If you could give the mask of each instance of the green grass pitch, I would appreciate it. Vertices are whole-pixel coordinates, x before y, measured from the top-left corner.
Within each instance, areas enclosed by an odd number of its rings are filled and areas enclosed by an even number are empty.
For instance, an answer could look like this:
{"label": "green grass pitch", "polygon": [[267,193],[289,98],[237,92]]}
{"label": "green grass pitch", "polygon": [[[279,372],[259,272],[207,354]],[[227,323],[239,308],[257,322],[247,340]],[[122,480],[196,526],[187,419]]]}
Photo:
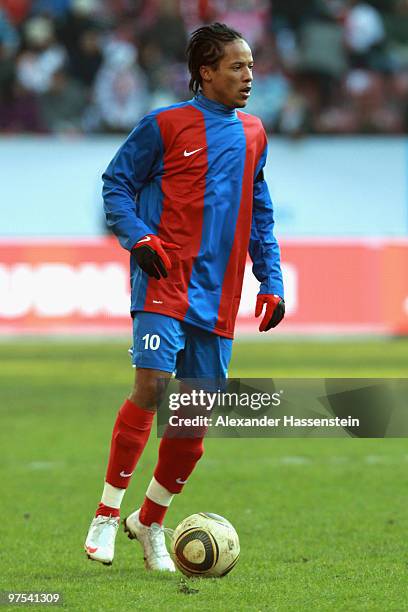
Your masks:
{"label": "green grass pitch", "polygon": [[[19,342],[0,343],[1,477],[1,509],[0,590],[48,592],[61,591],[65,610],[216,611],[392,611],[407,610],[408,548],[407,488],[408,448],[406,439],[368,440],[346,439],[213,439],[206,441],[206,452],[191,480],[169,511],[166,524],[173,528],[184,517],[196,511],[209,511],[224,515],[235,524],[241,540],[241,560],[231,574],[220,580],[184,580],[181,575],[159,575],[144,572],[140,547],[119,531],[115,562],[111,568],[87,561],[82,548],[86,532],[101,491],[111,429],[117,409],[130,388],[133,377],[124,342]],[[278,377],[339,376],[408,377],[408,340],[375,340],[368,342],[235,342],[230,377]],[[155,464],[157,441],[153,434],[123,503],[124,515],[139,505]]]}

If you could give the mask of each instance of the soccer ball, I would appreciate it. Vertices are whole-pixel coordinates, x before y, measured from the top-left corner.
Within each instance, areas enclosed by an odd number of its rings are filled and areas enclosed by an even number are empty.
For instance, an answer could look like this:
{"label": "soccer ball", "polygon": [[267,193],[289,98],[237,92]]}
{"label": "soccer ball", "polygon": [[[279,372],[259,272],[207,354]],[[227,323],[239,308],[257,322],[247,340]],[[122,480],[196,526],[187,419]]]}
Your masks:
{"label": "soccer ball", "polygon": [[173,559],[179,570],[189,577],[222,577],[231,571],[238,561],[240,552],[239,538],[232,524],[226,519],[216,514],[210,513],[196,513],[184,519],[174,531],[171,546]]}

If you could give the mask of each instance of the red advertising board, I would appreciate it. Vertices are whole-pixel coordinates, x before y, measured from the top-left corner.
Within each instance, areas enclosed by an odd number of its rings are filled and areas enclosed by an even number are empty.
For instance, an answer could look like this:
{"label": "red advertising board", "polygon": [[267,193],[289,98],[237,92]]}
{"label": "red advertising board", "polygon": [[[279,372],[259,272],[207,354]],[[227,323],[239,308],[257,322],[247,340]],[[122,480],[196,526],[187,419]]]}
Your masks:
{"label": "red advertising board", "polygon": [[[0,244],[0,334],[50,333],[130,333],[129,300],[128,253],[119,247],[115,239],[108,238],[83,240],[3,240]],[[384,241],[314,240],[281,240],[283,270],[285,282],[287,313],[284,321],[274,333],[382,333],[395,334],[408,333],[408,241]],[[251,265],[248,261],[236,331],[240,333],[256,333],[259,322],[253,316],[258,283],[251,273]]]}

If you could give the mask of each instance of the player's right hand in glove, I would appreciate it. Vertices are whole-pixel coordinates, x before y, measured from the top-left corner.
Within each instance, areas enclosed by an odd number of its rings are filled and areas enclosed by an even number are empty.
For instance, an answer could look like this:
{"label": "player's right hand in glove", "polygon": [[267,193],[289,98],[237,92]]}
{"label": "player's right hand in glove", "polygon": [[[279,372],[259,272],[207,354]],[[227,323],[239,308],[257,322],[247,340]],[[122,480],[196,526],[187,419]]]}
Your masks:
{"label": "player's right hand in glove", "polygon": [[140,239],[134,246],[132,250],[136,259],[137,263],[144,272],[158,280],[161,278],[168,278],[167,270],[171,269],[171,262],[164,249],[175,250],[180,248],[179,245],[161,240],[157,235],[149,234]]}

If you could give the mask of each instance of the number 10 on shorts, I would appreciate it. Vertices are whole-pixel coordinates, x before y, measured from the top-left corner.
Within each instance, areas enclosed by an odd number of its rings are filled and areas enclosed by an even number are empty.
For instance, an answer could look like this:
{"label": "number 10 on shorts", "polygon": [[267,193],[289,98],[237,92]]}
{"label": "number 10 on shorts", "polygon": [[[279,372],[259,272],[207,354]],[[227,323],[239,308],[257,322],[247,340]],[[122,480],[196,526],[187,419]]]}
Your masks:
{"label": "number 10 on shorts", "polygon": [[154,351],[158,349],[160,345],[160,336],[156,334],[147,334],[141,338],[144,342],[144,350],[149,349]]}

